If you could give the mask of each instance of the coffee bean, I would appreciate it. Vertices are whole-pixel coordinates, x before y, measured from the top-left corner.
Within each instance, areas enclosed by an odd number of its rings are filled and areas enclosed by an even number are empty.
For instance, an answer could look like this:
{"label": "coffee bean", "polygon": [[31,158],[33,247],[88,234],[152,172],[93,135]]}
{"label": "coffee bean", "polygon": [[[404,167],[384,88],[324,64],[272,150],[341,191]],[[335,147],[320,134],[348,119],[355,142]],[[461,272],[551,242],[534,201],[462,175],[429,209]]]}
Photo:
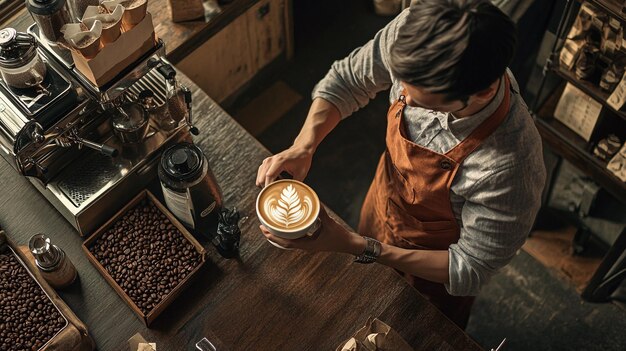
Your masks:
{"label": "coffee bean", "polygon": [[65,321],[44,292],[31,277],[26,270],[19,262],[12,253],[0,255],[0,304],[0,349],[9,351],[38,349],[52,338],[65,325]]}
{"label": "coffee bean", "polygon": [[137,306],[145,315],[157,305],[201,263],[201,256],[182,234],[152,202],[142,200],[139,204],[120,217],[94,244],[90,249],[92,253]]}

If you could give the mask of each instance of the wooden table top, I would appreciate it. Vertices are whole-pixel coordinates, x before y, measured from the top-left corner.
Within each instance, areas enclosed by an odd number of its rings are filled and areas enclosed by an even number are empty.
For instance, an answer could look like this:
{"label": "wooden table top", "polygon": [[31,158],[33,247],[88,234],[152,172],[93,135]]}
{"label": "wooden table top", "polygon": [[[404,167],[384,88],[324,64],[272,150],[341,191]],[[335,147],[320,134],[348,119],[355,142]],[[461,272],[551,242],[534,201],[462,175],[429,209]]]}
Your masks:
{"label": "wooden table top", "polygon": [[158,350],[192,350],[194,344],[204,336],[211,335],[232,350],[331,350],[363,325],[369,316],[377,317],[394,328],[417,350],[480,350],[479,346],[447,319],[392,270],[381,265],[361,265],[352,263],[352,256],[327,253],[315,254],[277,249],[267,242],[258,229],[259,223],[254,212],[254,203],[258,190],[254,185],[257,166],[270,153],[198,88],[181,74],[182,83],[192,88],[196,123],[202,133],[194,139],[205,153],[223,191],[226,206],[235,207],[250,218],[242,224],[241,260],[224,260],[209,243],[208,267],[155,322],[151,329],[146,328],[88,261],[81,249],[83,240],[73,228],[35,188],[4,161],[0,161],[0,183],[4,185],[0,197],[0,225],[17,244],[26,245],[31,235],[41,232],[48,234],[54,242],[64,249],[79,271],[79,281],[60,295],[89,328],[99,350],[127,350],[126,340],[139,331],[148,341],[157,342]]}
{"label": "wooden table top", "polygon": [[[270,153],[184,75],[180,74],[181,81],[193,91],[194,121],[201,133],[194,140],[205,153],[223,191],[226,207],[235,207],[250,218],[242,224],[242,241],[239,260],[224,260],[209,243],[207,268],[154,323],[150,329],[146,328],[88,261],[81,249],[83,240],[73,228],[35,188],[4,161],[0,161],[0,225],[17,245],[25,245],[31,235],[41,232],[49,235],[55,243],[62,247],[78,269],[79,281],[59,294],[87,326],[99,350],[128,350],[127,340],[139,331],[147,341],[157,343],[158,350],[193,350],[195,343],[205,336],[229,350],[332,350],[364,325],[369,316],[377,317],[388,324],[418,350],[481,350],[471,338],[453,324],[391,269],[381,265],[356,265],[348,255],[325,253],[315,254],[277,249],[267,242],[258,229],[259,223],[254,212],[254,204],[258,189],[254,186],[257,167]],[[23,16],[15,27],[28,26]],[[165,1],[154,0],[152,6]]]}

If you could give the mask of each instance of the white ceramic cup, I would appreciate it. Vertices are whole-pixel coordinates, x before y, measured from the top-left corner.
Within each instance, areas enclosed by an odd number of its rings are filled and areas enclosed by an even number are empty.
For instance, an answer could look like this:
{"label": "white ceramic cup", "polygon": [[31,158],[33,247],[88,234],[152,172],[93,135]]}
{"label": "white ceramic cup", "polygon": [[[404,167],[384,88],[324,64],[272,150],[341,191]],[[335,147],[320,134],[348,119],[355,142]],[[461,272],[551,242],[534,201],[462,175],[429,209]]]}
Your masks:
{"label": "white ceramic cup", "polygon": [[[274,236],[291,240],[301,238],[308,235],[313,235],[320,227],[319,213],[321,204],[315,191],[305,184],[296,180],[286,179],[276,181],[263,188],[257,197],[255,209],[259,220]],[[306,219],[295,228],[291,229],[284,226],[278,226],[276,223],[266,219],[260,214],[259,208],[273,208],[283,206],[283,214],[288,213],[298,215],[298,211],[305,211]],[[280,198],[267,198],[266,201],[271,199],[270,204],[261,203],[261,199],[267,196],[263,195],[269,190],[277,190],[276,187],[280,188]],[[300,194],[294,188],[302,187],[307,189],[309,193]],[[296,205],[292,209],[289,199],[295,199]],[[284,249],[285,248],[271,241],[273,245]],[[290,183],[293,187],[289,188]]]}

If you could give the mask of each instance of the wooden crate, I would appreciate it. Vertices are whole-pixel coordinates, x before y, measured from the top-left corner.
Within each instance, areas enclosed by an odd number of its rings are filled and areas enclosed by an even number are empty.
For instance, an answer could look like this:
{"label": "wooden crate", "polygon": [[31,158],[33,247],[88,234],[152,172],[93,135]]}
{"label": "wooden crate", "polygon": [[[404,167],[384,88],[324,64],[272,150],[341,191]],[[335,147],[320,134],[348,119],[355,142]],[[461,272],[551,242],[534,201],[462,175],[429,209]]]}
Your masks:
{"label": "wooden crate", "polygon": [[64,326],[49,340],[37,351],[58,350],[91,351],[95,349],[95,345],[92,339],[88,333],[87,327],[78,318],[64,301],[60,298],[56,292],[47,282],[36,267],[34,258],[27,247],[20,246],[16,246],[1,228],[0,233],[6,235],[8,246],[8,254],[12,254],[44,293],[65,322]]}
{"label": "wooden crate", "polygon": [[[206,250],[188,231],[178,220],[149,190],[144,190],[133,199],[120,210],[83,243],[82,247],[89,260],[122,299],[135,313],[144,323],[148,327],[177,297],[190,283],[206,262]],[[165,214],[168,219],[194,247],[201,257],[201,261],[199,265],[192,270],[178,285],[173,288],[167,296],[163,299],[146,315],[139,308],[126,293],[122,287],[118,284],[99,261],[95,257],[91,252],[90,249],[98,238],[104,234],[113,224],[127,212],[140,203],[145,198],[154,203],[159,210]]]}

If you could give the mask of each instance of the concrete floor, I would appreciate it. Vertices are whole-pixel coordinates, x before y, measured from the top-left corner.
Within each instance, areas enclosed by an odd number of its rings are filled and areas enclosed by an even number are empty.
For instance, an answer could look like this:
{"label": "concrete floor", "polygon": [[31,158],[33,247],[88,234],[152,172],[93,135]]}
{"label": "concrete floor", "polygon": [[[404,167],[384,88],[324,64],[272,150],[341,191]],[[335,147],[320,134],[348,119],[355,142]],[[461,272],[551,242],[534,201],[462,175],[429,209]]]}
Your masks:
{"label": "concrete floor", "polygon": [[[583,302],[571,284],[544,267],[522,250],[517,257],[483,289],[474,306],[467,332],[486,349],[495,348],[505,336],[508,341],[505,350],[626,350],[626,311],[612,304],[591,304]],[[259,140],[275,154],[290,146],[303,123],[310,103],[310,92],[317,81],[322,78],[334,60],[344,57],[353,49],[369,40],[377,30],[383,27],[390,19],[375,16],[368,0],[294,2],[296,53],[294,60],[250,88],[227,109],[234,116],[245,105],[277,81],[283,82],[304,97],[279,120],[258,136]],[[318,193],[321,199],[351,225],[356,227],[360,207],[372,178],[379,157],[384,149],[385,115],[388,106],[386,93],[381,93],[368,106],[341,123],[327,138],[317,151],[307,181]]]}

